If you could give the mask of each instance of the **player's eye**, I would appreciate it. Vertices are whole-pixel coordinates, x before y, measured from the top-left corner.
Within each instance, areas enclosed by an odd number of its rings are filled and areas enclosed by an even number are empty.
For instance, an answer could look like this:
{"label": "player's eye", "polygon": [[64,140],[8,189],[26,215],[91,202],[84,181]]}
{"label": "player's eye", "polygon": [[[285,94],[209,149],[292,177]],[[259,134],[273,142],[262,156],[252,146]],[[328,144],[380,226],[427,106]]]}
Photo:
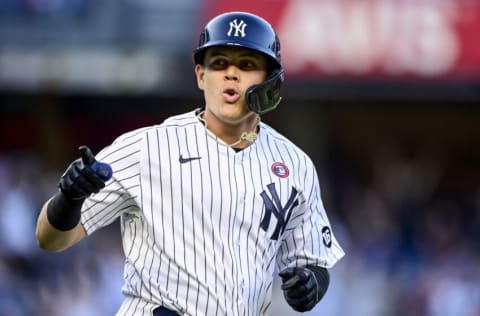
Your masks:
{"label": "player's eye", "polygon": [[229,63],[228,62],[225,58],[217,57],[219,58],[215,58],[211,59],[209,63],[208,62],[208,67],[212,68],[210,69],[219,70],[225,69],[227,68]]}
{"label": "player's eye", "polygon": [[259,66],[258,65],[255,61],[246,59],[245,60],[241,60],[238,65],[240,69],[245,70],[254,70],[258,69]]}

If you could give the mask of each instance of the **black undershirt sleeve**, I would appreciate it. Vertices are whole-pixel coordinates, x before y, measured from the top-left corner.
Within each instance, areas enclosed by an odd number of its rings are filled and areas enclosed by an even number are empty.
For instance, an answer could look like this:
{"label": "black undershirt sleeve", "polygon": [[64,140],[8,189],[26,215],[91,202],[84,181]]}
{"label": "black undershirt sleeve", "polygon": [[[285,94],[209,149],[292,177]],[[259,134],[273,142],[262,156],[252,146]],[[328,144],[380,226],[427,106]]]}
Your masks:
{"label": "black undershirt sleeve", "polygon": [[80,221],[81,215],[81,207],[85,199],[72,200],[68,198],[60,191],[49,201],[47,208],[47,218],[50,224],[55,228],[61,231],[67,231],[72,229],[76,227]]}

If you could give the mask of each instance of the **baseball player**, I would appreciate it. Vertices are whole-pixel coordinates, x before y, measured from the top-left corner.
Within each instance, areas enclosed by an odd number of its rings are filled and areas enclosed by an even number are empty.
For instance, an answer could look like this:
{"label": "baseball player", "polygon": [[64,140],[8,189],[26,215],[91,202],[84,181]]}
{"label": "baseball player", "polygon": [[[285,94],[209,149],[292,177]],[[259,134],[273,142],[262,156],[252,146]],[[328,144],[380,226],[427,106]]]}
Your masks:
{"label": "baseball player", "polygon": [[344,254],[334,235],[322,202],[318,178],[313,164],[309,157],[289,140],[260,120],[262,115],[276,108],[280,101],[280,88],[284,79],[280,55],[280,43],[270,24],[260,17],[244,12],[228,12],[213,18],[201,33],[199,44],[193,53],[197,83],[204,94],[205,105],[190,112],[168,118],[162,124],[131,131],[119,137],[95,156],[86,146],[80,147],[80,157],[69,166],[59,181],[59,192],[46,202],[39,216],[36,231],[39,247],[52,251],[62,251],[120,217],[125,260],[123,293],[125,298],[116,315],[267,315],[272,304],[271,294],[275,271],[279,271],[285,299],[295,311],[310,311],[324,296],[329,284],[329,270]]}

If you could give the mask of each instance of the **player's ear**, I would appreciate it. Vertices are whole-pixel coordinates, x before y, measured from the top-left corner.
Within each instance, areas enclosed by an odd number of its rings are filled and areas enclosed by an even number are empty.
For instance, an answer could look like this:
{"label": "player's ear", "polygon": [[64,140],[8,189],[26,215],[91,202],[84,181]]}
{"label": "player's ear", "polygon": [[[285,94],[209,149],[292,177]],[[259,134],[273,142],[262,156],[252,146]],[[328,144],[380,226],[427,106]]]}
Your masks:
{"label": "player's ear", "polygon": [[195,66],[195,71],[197,80],[197,84],[200,90],[204,90],[204,69],[203,65],[198,64],[196,65]]}

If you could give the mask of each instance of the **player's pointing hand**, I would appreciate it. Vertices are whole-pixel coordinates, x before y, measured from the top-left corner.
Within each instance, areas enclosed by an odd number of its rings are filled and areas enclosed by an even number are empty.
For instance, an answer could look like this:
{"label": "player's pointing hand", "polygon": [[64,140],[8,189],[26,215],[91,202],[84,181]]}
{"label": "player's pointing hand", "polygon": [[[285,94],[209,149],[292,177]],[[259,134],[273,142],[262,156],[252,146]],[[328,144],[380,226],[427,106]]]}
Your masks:
{"label": "player's pointing hand", "polygon": [[107,164],[97,162],[91,150],[86,146],[81,146],[79,149],[81,158],[73,161],[62,176],[58,185],[62,193],[68,198],[74,200],[84,199],[93,193],[97,193],[105,186],[105,182],[111,177],[111,167]]}

